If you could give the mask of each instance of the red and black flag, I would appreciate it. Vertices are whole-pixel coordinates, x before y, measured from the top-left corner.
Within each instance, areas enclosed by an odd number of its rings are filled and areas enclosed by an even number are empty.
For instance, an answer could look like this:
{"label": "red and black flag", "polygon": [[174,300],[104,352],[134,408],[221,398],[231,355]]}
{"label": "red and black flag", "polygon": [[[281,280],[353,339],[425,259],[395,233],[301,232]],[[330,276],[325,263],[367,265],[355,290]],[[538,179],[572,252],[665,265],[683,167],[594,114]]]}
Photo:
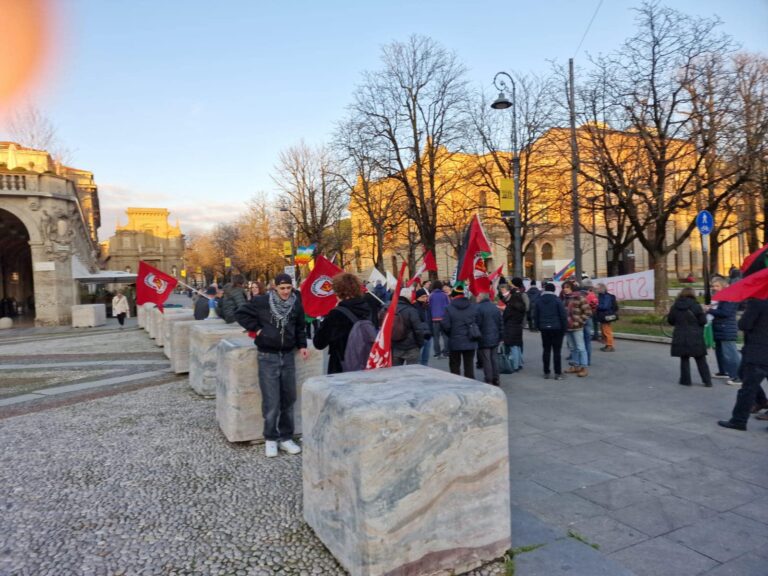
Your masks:
{"label": "red and black flag", "polygon": [[484,292],[491,293],[491,286],[486,267],[485,262],[491,255],[491,249],[477,213],[472,219],[465,233],[457,265],[456,281],[468,281],[470,290],[475,295]]}
{"label": "red and black flag", "polygon": [[742,279],[713,295],[713,300],[722,301],[740,302],[751,298],[768,299],[768,243],[761,248],[747,257],[741,267]]}

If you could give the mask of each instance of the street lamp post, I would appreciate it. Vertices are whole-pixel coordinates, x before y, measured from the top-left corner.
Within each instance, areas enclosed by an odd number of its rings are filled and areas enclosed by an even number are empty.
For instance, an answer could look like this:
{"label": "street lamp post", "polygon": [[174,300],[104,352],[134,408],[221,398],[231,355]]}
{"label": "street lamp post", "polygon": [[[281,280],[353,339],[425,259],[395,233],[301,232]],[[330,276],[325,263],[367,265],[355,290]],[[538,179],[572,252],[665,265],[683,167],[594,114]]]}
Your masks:
{"label": "street lamp post", "polygon": [[290,262],[294,270],[294,278],[297,285],[300,283],[300,274],[299,267],[296,262],[297,249],[298,249],[295,239],[295,229],[292,215],[287,205],[283,203],[278,210],[284,214],[287,219],[288,225],[288,231],[290,236],[291,254]]}
{"label": "street lamp post", "polygon": [[[523,277],[522,247],[521,236],[521,219],[519,191],[519,181],[520,163],[517,146],[516,119],[516,85],[511,75],[505,72],[498,72],[494,77],[493,84],[499,91],[499,97],[491,104],[491,108],[497,110],[512,109],[512,156],[511,165],[513,177],[513,195],[515,207],[514,216],[514,256],[515,260],[514,267],[514,276]],[[507,99],[504,93],[511,85],[511,100]]]}

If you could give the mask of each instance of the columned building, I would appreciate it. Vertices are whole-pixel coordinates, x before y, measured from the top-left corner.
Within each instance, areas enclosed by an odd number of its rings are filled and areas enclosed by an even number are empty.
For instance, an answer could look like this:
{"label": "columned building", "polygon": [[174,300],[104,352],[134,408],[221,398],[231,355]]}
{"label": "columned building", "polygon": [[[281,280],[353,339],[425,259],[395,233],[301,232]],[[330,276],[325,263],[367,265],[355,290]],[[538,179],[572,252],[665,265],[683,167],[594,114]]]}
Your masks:
{"label": "columned building", "polygon": [[154,267],[174,277],[179,277],[183,266],[184,238],[178,223],[172,225],[168,223],[169,211],[163,208],[127,208],[128,223],[124,225],[117,224],[115,235],[101,244],[102,256],[109,269],[137,273],[139,261],[142,260]]}
{"label": "columned building", "polygon": [[98,272],[96,231],[100,223],[98,192],[92,173],[64,166],[56,162],[47,152],[24,147],[12,142],[0,142],[0,316],[25,316],[39,325],[63,325],[71,322],[71,306],[79,302],[80,285],[76,278],[78,272]]}

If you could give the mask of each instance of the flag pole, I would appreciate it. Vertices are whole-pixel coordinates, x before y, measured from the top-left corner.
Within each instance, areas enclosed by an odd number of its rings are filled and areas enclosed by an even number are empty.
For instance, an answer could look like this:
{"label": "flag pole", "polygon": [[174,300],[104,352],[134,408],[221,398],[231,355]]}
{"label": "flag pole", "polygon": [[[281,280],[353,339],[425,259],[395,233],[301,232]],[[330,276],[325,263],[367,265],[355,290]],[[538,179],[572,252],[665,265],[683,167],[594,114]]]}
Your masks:
{"label": "flag pole", "polygon": [[201,295],[207,297],[207,295],[201,291],[181,281],[182,280],[177,280],[177,283],[188,288]]}

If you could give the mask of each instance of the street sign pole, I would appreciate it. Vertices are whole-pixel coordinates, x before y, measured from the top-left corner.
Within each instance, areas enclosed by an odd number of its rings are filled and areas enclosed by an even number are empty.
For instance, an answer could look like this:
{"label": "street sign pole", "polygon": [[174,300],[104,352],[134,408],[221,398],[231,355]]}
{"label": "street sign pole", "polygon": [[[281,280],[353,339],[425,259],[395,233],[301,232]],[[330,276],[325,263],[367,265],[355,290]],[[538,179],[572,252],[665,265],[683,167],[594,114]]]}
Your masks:
{"label": "street sign pole", "polygon": [[705,304],[709,305],[711,302],[711,295],[709,273],[708,251],[709,245],[709,236],[714,227],[714,219],[712,214],[708,210],[703,210],[696,216],[696,225],[701,235],[702,255],[702,263],[704,287]]}

